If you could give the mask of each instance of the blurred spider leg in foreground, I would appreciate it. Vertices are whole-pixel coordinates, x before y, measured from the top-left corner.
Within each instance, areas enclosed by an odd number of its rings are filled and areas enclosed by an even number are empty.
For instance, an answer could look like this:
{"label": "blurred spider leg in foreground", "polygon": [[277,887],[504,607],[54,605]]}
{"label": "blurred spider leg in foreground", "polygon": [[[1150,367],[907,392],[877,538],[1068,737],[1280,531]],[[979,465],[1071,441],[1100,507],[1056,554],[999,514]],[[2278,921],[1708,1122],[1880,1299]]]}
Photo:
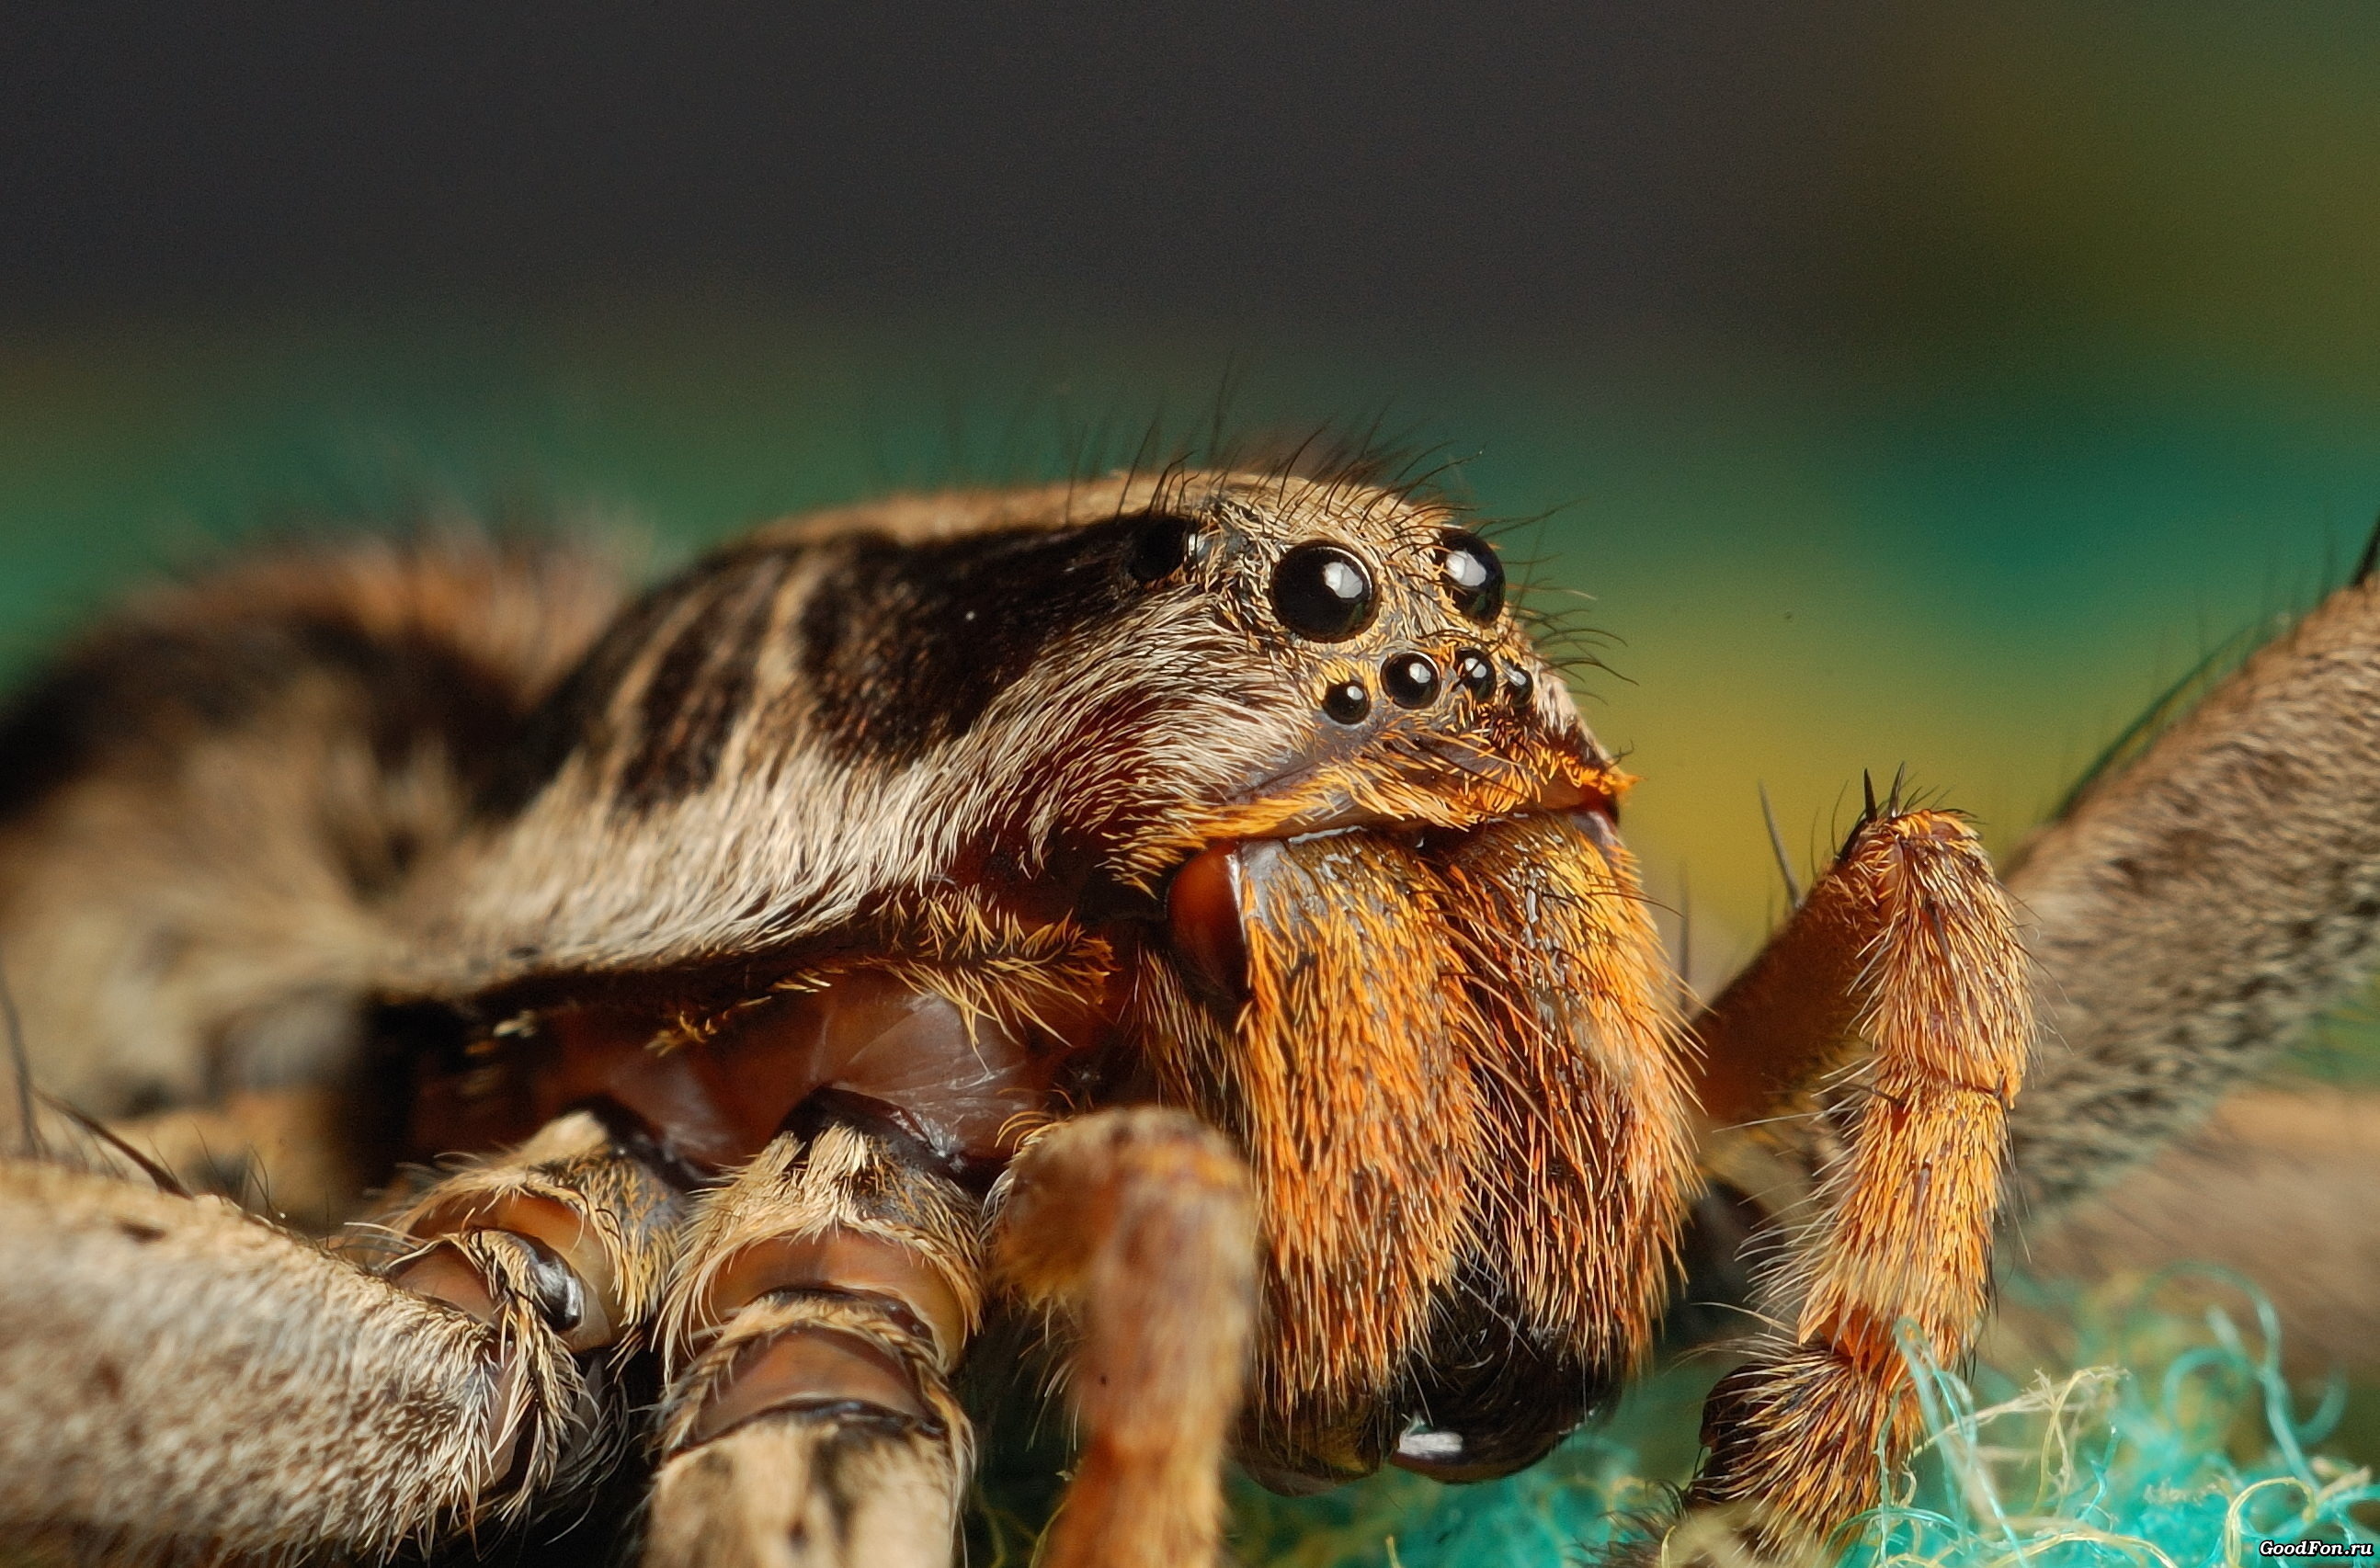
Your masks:
{"label": "blurred spider leg in foreground", "polygon": [[1004,1278],[1025,1297],[1066,1313],[1077,1338],[1068,1380],[1084,1429],[1082,1453],[1040,1560],[1050,1568],[1169,1568],[1218,1561],[1224,1511],[1219,1479],[1232,1422],[1238,1410],[1256,1310],[1257,1219],[1246,1171],[1221,1137],[1182,1112],[1147,1108],[1107,1112],[1058,1126],[1031,1145],[1014,1167],[1001,1220],[1000,1261]]}

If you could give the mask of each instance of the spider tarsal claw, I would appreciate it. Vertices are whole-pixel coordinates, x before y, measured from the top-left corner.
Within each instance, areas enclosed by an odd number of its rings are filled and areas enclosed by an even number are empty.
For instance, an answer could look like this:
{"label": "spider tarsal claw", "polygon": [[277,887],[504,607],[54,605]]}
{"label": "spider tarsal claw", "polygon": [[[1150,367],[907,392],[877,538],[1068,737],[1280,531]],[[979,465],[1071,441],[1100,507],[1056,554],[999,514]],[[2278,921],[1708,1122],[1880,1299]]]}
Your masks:
{"label": "spider tarsal claw", "polygon": [[484,1270],[467,1260],[467,1254],[491,1247],[505,1248],[505,1276],[516,1276],[527,1298],[571,1352],[581,1355],[615,1344],[624,1319],[610,1258],[588,1225],[563,1203],[545,1197],[514,1196],[451,1216],[435,1210],[415,1224],[414,1234],[439,1243],[392,1270],[391,1279],[491,1322],[497,1314],[497,1296]]}

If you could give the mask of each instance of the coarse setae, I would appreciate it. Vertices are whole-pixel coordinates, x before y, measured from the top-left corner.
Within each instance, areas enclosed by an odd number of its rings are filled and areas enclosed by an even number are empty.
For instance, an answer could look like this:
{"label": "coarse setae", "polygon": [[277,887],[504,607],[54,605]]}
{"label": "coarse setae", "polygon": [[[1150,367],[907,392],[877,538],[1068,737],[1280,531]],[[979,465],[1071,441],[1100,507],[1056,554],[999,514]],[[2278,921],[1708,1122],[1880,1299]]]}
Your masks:
{"label": "coarse setae", "polygon": [[[645,1563],[947,1563],[977,1452],[968,1390],[1060,1381],[1081,1439],[1044,1553],[1053,1566],[1207,1564],[1220,1550],[1225,1455],[1282,1490],[1320,1489],[1390,1464],[1451,1481],[1533,1465],[1642,1366],[1682,1273],[1755,1301],[1764,1327],[1711,1398],[1682,1550],[1801,1558],[1864,1510],[1923,1430],[1910,1361],[1955,1367],[1973,1347],[2010,1173],[2037,1214],[2070,1201],[2180,1132],[2366,966],[2380,916],[2380,588],[2360,577],[2038,834],[2004,884],[1959,815],[1876,796],[1763,953],[1707,1009],[1684,1016],[1617,820],[1632,780],[1587,730],[1462,508],[1367,464],[1129,471],[1056,486],[906,495],[763,528],[635,598],[567,541],[364,541],[270,553],[139,602],[62,655],[0,728],[0,932],[30,1074],[0,1188],[0,1525],[26,1542],[125,1559],[317,1560],[634,1550]],[[280,1222],[203,1195],[265,1190]]]}

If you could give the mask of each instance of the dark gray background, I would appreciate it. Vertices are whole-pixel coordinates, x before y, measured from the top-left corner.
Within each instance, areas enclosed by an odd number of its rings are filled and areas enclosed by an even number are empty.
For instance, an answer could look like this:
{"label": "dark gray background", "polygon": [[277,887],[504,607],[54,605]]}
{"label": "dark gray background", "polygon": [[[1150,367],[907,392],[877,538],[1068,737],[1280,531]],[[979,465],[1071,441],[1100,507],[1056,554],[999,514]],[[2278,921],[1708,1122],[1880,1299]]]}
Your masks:
{"label": "dark gray background", "polygon": [[1688,0],[1661,4],[854,4],[711,5],[358,3],[14,5],[0,11],[0,287],[19,307],[534,294],[582,287],[731,281],[828,300],[1176,311],[1228,320],[1292,316],[1360,328],[1541,336],[1683,321],[1776,332],[1828,313],[1845,258],[1828,254],[1825,212],[1854,199],[1845,156],[1865,139],[1884,33],[1865,6]]}

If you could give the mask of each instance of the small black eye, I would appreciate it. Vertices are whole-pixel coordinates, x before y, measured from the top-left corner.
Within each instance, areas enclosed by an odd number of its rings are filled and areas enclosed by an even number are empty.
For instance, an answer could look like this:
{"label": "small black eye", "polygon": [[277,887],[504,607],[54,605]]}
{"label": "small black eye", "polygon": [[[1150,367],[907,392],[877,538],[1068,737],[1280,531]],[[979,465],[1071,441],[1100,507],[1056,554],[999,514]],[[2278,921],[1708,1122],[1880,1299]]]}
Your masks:
{"label": "small black eye", "polygon": [[1332,719],[1343,724],[1354,724],[1362,722],[1370,711],[1371,700],[1366,687],[1360,681],[1349,680],[1332,684],[1325,689],[1322,703],[1325,712]]}
{"label": "small black eye", "polygon": [[1195,525],[1185,519],[1160,517],[1144,519],[1133,535],[1126,559],[1126,568],[1137,582],[1152,584],[1176,572],[1197,554]]}
{"label": "small black eye", "polygon": [[1346,551],[1327,543],[1310,542],[1290,551],[1274,569],[1271,585],[1272,608],[1285,627],[1318,641],[1340,641],[1356,635],[1371,623],[1378,605],[1369,577],[1362,563]]}
{"label": "small black eye", "polygon": [[1458,613],[1475,624],[1484,626],[1494,623],[1503,608],[1506,580],[1503,566],[1492,548],[1476,535],[1462,530],[1448,530],[1440,539],[1441,566],[1450,600]]}
{"label": "small black eye", "polygon": [[1402,708],[1416,709],[1428,705],[1439,695],[1440,677],[1437,665],[1426,656],[1416,653],[1392,655],[1382,665],[1382,683],[1389,695]]}
{"label": "small black eye", "polygon": [[1494,696],[1497,686],[1496,669],[1493,663],[1480,650],[1470,648],[1458,650],[1453,661],[1456,680],[1473,698],[1484,701]]}
{"label": "small black eye", "polygon": [[1516,664],[1507,670],[1505,677],[1508,688],[1516,705],[1526,705],[1530,700],[1534,687],[1534,681],[1528,671]]}

